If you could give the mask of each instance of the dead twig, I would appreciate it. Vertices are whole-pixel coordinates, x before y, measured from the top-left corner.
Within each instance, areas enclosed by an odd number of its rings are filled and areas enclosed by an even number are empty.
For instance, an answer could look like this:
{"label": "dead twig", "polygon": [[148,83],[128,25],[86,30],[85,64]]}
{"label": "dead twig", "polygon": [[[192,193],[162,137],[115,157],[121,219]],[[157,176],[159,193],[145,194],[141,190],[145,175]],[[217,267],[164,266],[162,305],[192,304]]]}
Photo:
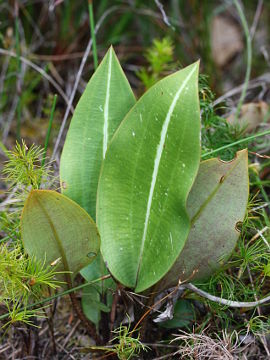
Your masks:
{"label": "dead twig", "polygon": [[268,296],[260,300],[252,302],[241,302],[224,299],[210,294],[198,288],[194,285],[190,283],[189,284],[181,285],[182,288],[188,289],[209,300],[217,303],[222,305],[237,308],[243,308],[243,307],[247,308],[256,307],[260,305],[265,303],[270,302],[270,296]]}
{"label": "dead twig", "polygon": [[257,6],[255,14],[252,25],[250,31],[250,35],[251,39],[253,39],[256,31],[260,16],[262,12],[263,4],[264,1],[262,0],[258,0]]}
{"label": "dead twig", "polygon": [[[54,79],[49,75],[40,67],[31,61],[22,56],[19,56],[20,61],[24,63],[32,68],[41,74],[44,78],[50,82],[59,93],[67,104],[68,104],[69,101],[66,95],[62,89]],[[0,48],[0,54],[16,58],[19,57],[14,52]],[[74,110],[71,106],[71,111],[73,112]]]}
{"label": "dead twig", "polygon": [[158,0],[155,0],[155,2],[160,11],[161,12],[163,21],[166,25],[174,30],[176,29],[171,25],[171,24],[167,16],[162,3]]}

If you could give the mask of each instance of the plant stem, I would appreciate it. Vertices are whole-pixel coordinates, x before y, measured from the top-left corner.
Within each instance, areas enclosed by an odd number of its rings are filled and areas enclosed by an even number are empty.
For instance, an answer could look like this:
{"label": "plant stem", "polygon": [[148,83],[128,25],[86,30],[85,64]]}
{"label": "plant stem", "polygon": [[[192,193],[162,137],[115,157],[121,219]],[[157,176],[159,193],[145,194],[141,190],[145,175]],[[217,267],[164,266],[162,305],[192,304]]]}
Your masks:
{"label": "plant stem", "polygon": [[122,286],[119,284],[118,283],[117,288],[114,294],[113,299],[111,310],[110,319],[110,340],[112,339],[113,331],[116,315],[116,311],[119,300],[119,295],[121,291]]}
{"label": "plant stem", "polygon": [[102,344],[102,341],[98,334],[97,334],[95,326],[85,315],[82,310],[80,305],[79,304],[75,294],[74,293],[74,292],[69,293],[69,294],[73,308],[77,314],[79,318],[80,319],[87,330],[89,334],[96,342],[97,345]]}
{"label": "plant stem", "polygon": [[[29,306],[23,307],[21,309],[21,311],[26,310],[28,310],[46,303],[51,301],[55,299],[69,294],[79,290],[87,286],[107,279],[111,277],[111,275],[105,275],[101,277],[90,282],[85,283],[80,285],[66,290],[60,293],[58,293],[52,296],[39,301],[28,305]],[[9,313],[6,313],[0,316],[0,320],[2,320],[9,317]]]}
{"label": "plant stem", "polygon": [[215,149],[203,154],[201,157],[204,158],[211,155],[215,154],[221,151],[232,147],[239,144],[252,141],[253,139],[267,135],[269,135],[270,134],[270,130],[266,130],[266,131],[256,134],[250,136],[239,140],[229,144],[223,146],[219,148]]}
{"label": "plant stem", "polygon": [[246,40],[247,56],[247,65],[245,79],[240,99],[238,103],[237,109],[235,115],[235,119],[237,120],[240,114],[241,108],[243,104],[246,94],[250,77],[251,70],[252,56],[252,52],[251,39],[247,22],[244,13],[238,0],[233,0],[234,4],[237,9],[242,25],[244,32]]}
{"label": "plant stem", "polygon": [[88,0],[89,19],[91,32],[92,43],[93,55],[94,65],[94,69],[96,70],[98,66],[98,60],[96,44],[95,29],[94,17],[93,6],[93,0]]}
{"label": "plant stem", "polygon": [[43,158],[41,163],[42,167],[45,165],[46,156],[47,152],[48,145],[51,132],[52,124],[55,110],[57,98],[57,97],[56,93],[54,96],[51,110],[50,115],[49,123],[47,132],[45,141],[44,150]]}
{"label": "plant stem", "polygon": [[19,141],[21,137],[21,106],[22,108],[21,99],[21,78],[20,80],[21,72],[20,49],[19,27],[19,22],[18,18],[19,8],[17,1],[16,0],[14,5],[15,7],[15,42],[16,50],[17,70],[17,78],[16,87],[18,99],[18,102],[16,110],[17,115],[16,132],[16,137],[17,141]]}
{"label": "plant stem", "polygon": [[[16,134],[16,138],[18,142],[21,138],[21,114],[22,110],[21,101],[20,95],[17,96],[19,96],[19,100],[18,102],[16,111],[17,115],[17,119]],[[18,93],[19,95],[19,92]]]}

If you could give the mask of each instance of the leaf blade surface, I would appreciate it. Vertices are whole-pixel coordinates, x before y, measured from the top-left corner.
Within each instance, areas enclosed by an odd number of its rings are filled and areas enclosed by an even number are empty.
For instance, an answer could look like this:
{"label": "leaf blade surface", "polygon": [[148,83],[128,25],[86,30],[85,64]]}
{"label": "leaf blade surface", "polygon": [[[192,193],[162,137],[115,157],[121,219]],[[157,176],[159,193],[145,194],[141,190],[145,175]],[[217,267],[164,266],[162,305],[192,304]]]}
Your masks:
{"label": "leaf blade surface", "polygon": [[[171,266],[185,242],[189,228],[189,221],[185,208],[186,199],[198,169],[200,154],[200,126],[198,92],[198,62],[160,81],[143,96],[130,111],[118,129],[109,147],[102,169],[98,188],[97,219],[102,238],[102,254],[111,272],[120,282],[129,287],[135,287],[136,291],[142,291],[157,281]],[[181,186],[176,182],[177,176],[182,176]]]}
{"label": "leaf blade surface", "polygon": [[238,222],[242,222],[244,218],[248,201],[248,189],[249,185],[248,170],[248,154],[246,149],[238,152],[235,159],[229,162],[224,162],[216,158],[203,161],[200,165],[199,171],[193,187],[189,195],[187,205],[188,213],[192,220],[192,226],[186,243],[183,249],[175,263],[169,272],[161,282],[160,288],[166,288],[177,285],[180,278],[183,281],[187,279],[191,281],[202,280],[208,277],[215,271],[222,266],[225,260],[229,257],[235,246],[239,235],[236,227]]}
{"label": "leaf blade surface", "polygon": [[60,271],[71,271],[74,275],[84,267],[94,260],[99,250],[100,239],[98,231],[95,224],[88,214],[77,204],[65,196],[53,191],[45,190],[33,190],[26,201],[23,212],[21,221],[22,237],[25,250],[29,255],[34,256],[39,260],[44,261],[48,265],[57,262],[57,269]]}

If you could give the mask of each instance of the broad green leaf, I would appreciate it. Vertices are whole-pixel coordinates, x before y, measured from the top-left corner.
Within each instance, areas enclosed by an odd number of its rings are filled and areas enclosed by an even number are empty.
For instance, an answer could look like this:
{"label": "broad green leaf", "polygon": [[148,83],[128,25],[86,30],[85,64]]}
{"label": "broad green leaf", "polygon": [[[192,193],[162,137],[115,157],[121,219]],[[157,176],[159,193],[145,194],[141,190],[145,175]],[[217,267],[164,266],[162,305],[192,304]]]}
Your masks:
{"label": "broad green leaf", "polygon": [[[97,187],[101,164],[103,160],[109,141],[122,120],[126,114],[135,103],[135,98],[128,82],[124,74],[112,47],[111,47],[89,82],[75,110],[65,142],[60,164],[60,172],[62,192],[80,205],[95,219],[96,215],[96,197]],[[107,273],[105,265],[101,256],[98,256],[91,265],[87,267],[88,276],[90,274],[91,280],[98,278]],[[86,314],[89,318],[93,313],[94,315],[92,319],[95,323],[99,317],[94,314],[95,311],[99,313],[99,309],[93,304],[93,311],[89,312],[89,306]],[[102,289],[105,293],[107,281],[102,282]]]}
{"label": "broad green leaf", "polygon": [[228,163],[215,158],[201,162],[197,178],[189,195],[187,205],[188,212],[191,219],[192,226],[184,248],[170,271],[161,282],[160,288],[164,288],[177,285],[179,279],[192,281],[204,279],[208,277],[223,264],[235,247],[239,234],[237,227],[237,223],[242,222],[244,218],[247,206],[249,189],[248,166],[248,157],[247,150],[238,151],[236,158]]}
{"label": "broad green leaf", "polygon": [[186,210],[186,199],[198,170],[200,155],[200,122],[198,92],[198,62],[160,81],[147,92],[142,97],[130,111],[119,127],[109,147],[101,172],[97,198],[97,220],[102,239],[101,246],[103,257],[114,277],[124,285],[133,288],[138,292],[142,291],[154,284],[168,271],[178,256],[183,247],[189,231],[189,220]]}
{"label": "broad green leaf", "polygon": [[133,93],[120,65],[112,47],[108,51],[103,60],[89,82],[77,105],[69,128],[61,157],[60,168],[60,172],[62,192],[81,206],[95,219],[96,213],[96,197],[97,187],[101,164],[105,156],[109,141],[122,120],[126,114],[135,103],[135,99]]}
{"label": "broad green leaf", "polygon": [[65,196],[54,191],[42,190],[32,190],[26,201],[23,212],[21,222],[22,237],[25,250],[27,253],[41,261],[45,260],[47,264],[58,263],[57,270],[71,271],[74,275],[84,267],[94,260],[99,250],[99,245],[100,241],[98,231],[95,224],[88,214],[77,204]]}

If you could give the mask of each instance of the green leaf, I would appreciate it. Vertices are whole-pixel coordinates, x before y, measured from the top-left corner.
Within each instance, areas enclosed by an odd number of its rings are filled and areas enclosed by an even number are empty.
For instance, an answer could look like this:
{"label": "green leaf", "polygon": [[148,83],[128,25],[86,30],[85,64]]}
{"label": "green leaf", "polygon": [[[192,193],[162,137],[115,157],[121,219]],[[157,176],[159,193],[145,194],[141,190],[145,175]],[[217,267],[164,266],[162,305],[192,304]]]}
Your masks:
{"label": "green leaf", "polygon": [[103,60],[89,82],[77,105],[69,128],[61,157],[60,168],[60,172],[62,192],[81,206],[95,219],[96,213],[96,197],[97,187],[101,164],[105,156],[108,144],[115,131],[126,114],[135,103],[135,98],[112,47],[108,51]]}
{"label": "green leaf", "polygon": [[42,190],[33,190],[29,195],[24,206],[21,222],[22,237],[25,250],[29,255],[34,256],[39,260],[43,261],[47,264],[51,264],[57,261],[59,271],[70,271],[74,275],[84,267],[94,260],[99,250],[100,241],[98,231],[95,224],[88,214],[77,204],[65,196],[54,191]]}
{"label": "green leaf", "polygon": [[97,289],[97,288],[91,285],[84,287],[82,293],[82,299],[81,301],[83,312],[87,318],[88,319],[92,322],[98,327],[101,318],[100,313],[99,305],[100,303],[100,294]]}
{"label": "green leaf", "polygon": [[216,158],[207,160],[202,162],[199,169],[198,175],[188,198],[187,207],[189,215],[191,219],[192,226],[184,248],[170,271],[161,282],[160,288],[166,288],[177,285],[179,279],[192,281],[204,279],[208,277],[215,271],[223,265],[225,260],[229,257],[235,246],[239,235],[237,228],[237,223],[242,222],[244,218],[248,201],[249,188],[248,167],[248,154],[246,149],[238,152],[236,158],[229,162],[224,162]]}
{"label": "green leaf", "polygon": [[104,162],[100,177],[97,199],[97,220],[102,239],[101,248],[103,257],[114,277],[123,284],[140,292],[157,282],[170,268],[178,256],[183,247],[189,231],[189,221],[186,209],[186,199],[198,170],[200,155],[200,121],[198,91],[198,62],[162,80],[152,87],[134,106],[121,124],[111,143]]}
{"label": "green leaf", "polygon": [[100,311],[106,312],[106,313],[110,312],[110,307],[103,304],[100,300],[100,294],[97,287],[93,285],[90,285],[83,288],[82,297],[82,307],[83,311],[87,318],[91,321],[98,327],[101,316],[100,315]]}
{"label": "green leaf", "polygon": [[[95,284],[95,286],[91,285],[86,287],[82,294],[82,306],[84,313],[87,317],[87,318],[93,322],[98,326],[99,321],[101,316],[100,311],[107,312],[111,308],[112,300],[112,292],[115,288],[115,284],[112,278],[108,278]],[[87,282],[90,282],[101,277],[103,275],[108,273],[105,266],[100,253],[99,253],[96,259],[91,264],[80,271],[80,273]],[[102,300],[105,296],[100,296],[106,294],[106,304],[108,305],[103,304]],[[112,289],[112,291],[106,291],[109,289]]]}
{"label": "green leaf", "polygon": [[[111,47],[89,82],[75,110],[65,142],[60,164],[60,172],[62,192],[80,205],[95,219],[96,213],[96,193],[101,164],[103,160],[108,143],[115,131],[126,114],[135,103],[135,98],[128,82],[124,74],[112,47]],[[98,256],[93,263],[80,273],[85,277],[86,272],[88,281],[93,280],[107,274],[105,265],[101,256]],[[88,317],[92,316],[91,320],[96,323],[99,316],[94,313],[99,311],[93,303],[93,309],[89,312],[89,307],[83,306]],[[102,292],[106,292],[108,281],[102,281]],[[83,294],[83,304],[86,304]]]}
{"label": "green leaf", "polygon": [[[95,280],[101,277],[101,276],[109,274],[103,261],[102,262],[101,254],[99,253],[94,261],[88,266],[84,268],[80,271],[80,273],[87,282],[90,282]],[[115,288],[115,284],[114,280],[110,277],[110,278],[100,281],[95,285],[99,290],[100,293],[104,293],[104,289],[110,288],[113,289]]]}

